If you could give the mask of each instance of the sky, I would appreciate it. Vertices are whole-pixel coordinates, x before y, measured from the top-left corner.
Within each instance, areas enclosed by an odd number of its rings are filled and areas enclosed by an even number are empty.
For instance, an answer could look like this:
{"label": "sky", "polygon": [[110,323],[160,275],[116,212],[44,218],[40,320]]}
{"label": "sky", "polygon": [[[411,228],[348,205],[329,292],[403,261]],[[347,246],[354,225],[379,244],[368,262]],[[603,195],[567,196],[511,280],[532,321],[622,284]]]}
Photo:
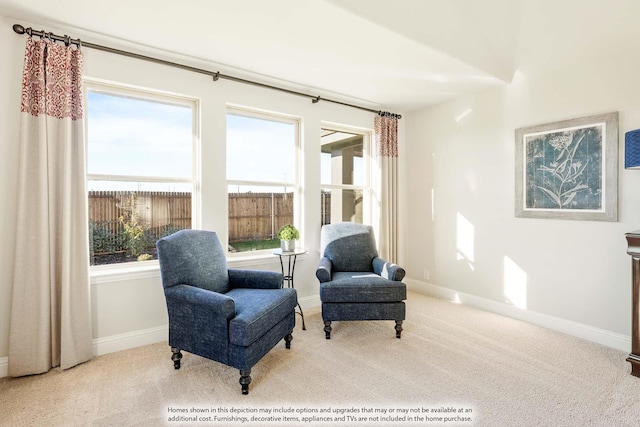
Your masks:
{"label": "sky", "polygon": [[[89,90],[87,106],[88,174],[123,175],[134,177],[168,177],[178,179],[191,179],[193,164],[193,113],[191,104],[184,104],[152,101]],[[268,189],[249,186],[230,186],[230,191],[288,191],[284,184],[295,182],[295,125],[290,122],[263,119],[230,112],[227,116],[227,180],[270,181],[278,184]],[[190,184],[98,181],[89,181],[89,190],[168,191],[190,191]],[[322,156],[322,182],[330,181],[330,156]]]}
{"label": "sky", "polygon": [[[140,176],[168,176],[174,178],[190,178],[192,173],[192,110],[188,106],[155,102],[89,91],[87,110],[88,123],[87,134],[88,145],[87,154],[87,174],[96,174]],[[113,183],[106,184],[90,182],[89,189],[114,189]],[[137,185],[128,184],[126,189],[137,189]],[[161,190],[170,190],[171,185],[165,184]],[[114,187],[122,187],[125,183],[121,183]]]}
{"label": "sky", "polygon": [[227,114],[227,180],[255,180],[288,183],[295,182],[295,140],[296,126],[292,123],[265,120],[233,114]]}

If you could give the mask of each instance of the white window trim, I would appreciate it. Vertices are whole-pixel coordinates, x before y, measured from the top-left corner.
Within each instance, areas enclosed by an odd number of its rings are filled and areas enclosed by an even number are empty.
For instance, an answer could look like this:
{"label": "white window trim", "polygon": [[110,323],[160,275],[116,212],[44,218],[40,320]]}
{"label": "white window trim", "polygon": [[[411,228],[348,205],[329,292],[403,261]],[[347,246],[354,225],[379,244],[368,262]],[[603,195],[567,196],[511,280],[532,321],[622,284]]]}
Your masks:
{"label": "white window trim", "polygon": [[[280,122],[290,124],[295,124],[296,128],[294,147],[295,152],[294,157],[296,161],[295,169],[294,173],[295,177],[294,181],[260,181],[238,180],[226,180],[226,189],[233,185],[242,185],[272,187],[278,187],[284,185],[293,189],[294,197],[294,218],[293,223],[299,230],[302,222],[301,213],[302,209],[301,170],[302,155],[301,151],[302,141],[302,119],[297,116],[233,104],[227,104],[226,115],[230,114],[234,114],[246,117]],[[265,259],[270,257],[274,257],[272,253],[273,249],[267,249],[263,250],[239,252],[233,253],[227,251],[227,260],[234,265],[235,268],[252,265],[254,260],[258,263],[263,264]],[[229,213],[227,211],[227,228],[228,226],[228,217]],[[227,240],[227,247],[229,243]]]}
{"label": "white window trim", "polygon": [[[93,174],[87,174],[87,181],[92,180],[132,181],[141,182],[163,182],[192,183],[192,189],[191,197],[192,209],[191,228],[196,229],[201,228],[201,133],[200,108],[201,102],[199,98],[176,93],[149,88],[118,83],[89,77],[83,77],[84,95],[84,105],[88,107],[88,92],[93,91],[119,95],[159,102],[167,102],[173,104],[183,103],[192,107],[192,132],[193,136],[192,155],[192,168],[193,178],[159,177]],[[91,284],[95,284],[152,277],[159,277],[159,264],[157,260],[121,263],[89,266]],[[85,135],[88,135],[88,114],[85,114],[84,127]]]}
{"label": "white window trim", "polygon": [[363,154],[366,159],[363,163],[364,169],[364,182],[362,185],[346,184],[327,184],[320,182],[320,191],[337,189],[342,190],[362,190],[364,199],[363,222],[366,224],[371,224],[375,215],[373,213],[374,206],[373,199],[373,189],[372,184],[374,181],[373,172],[374,153],[372,152],[374,131],[373,129],[363,128],[322,121],[321,128],[327,128],[341,132],[363,135]]}

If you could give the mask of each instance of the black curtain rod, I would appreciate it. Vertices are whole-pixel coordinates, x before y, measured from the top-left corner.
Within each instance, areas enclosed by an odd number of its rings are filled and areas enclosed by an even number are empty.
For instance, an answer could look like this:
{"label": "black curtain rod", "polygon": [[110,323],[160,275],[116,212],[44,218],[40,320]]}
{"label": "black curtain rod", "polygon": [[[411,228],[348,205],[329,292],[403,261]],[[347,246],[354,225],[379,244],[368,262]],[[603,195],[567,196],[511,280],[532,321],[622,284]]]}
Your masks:
{"label": "black curtain rod", "polygon": [[13,31],[18,34],[26,34],[30,36],[37,36],[43,38],[47,38],[53,41],[58,41],[63,42],[67,45],[73,44],[82,47],[86,47],[106,52],[143,60],[186,70],[193,72],[211,76],[213,80],[224,79],[260,87],[279,91],[302,97],[310,98],[314,104],[323,101],[350,107],[374,113],[383,116],[401,119],[401,115],[384,111],[376,110],[343,102],[311,95],[284,88],[266,84],[254,81],[190,66],[140,54],[113,48],[72,38],[66,35],[62,36],[49,32],[34,30],[30,27],[26,28],[19,24],[13,24]]}

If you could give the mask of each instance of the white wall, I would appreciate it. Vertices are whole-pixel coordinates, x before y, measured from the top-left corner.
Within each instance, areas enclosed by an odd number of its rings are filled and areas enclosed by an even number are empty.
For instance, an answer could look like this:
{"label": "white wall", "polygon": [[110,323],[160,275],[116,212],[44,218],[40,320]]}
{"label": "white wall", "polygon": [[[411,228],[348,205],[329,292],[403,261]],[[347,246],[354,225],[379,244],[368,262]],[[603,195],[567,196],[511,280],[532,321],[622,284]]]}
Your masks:
{"label": "white wall", "polygon": [[[407,241],[405,259],[409,279],[423,281],[423,269],[431,270],[430,282],[439,287],[469,295],[494,307],[522,305],[525,310],[506,310],[514,315],[527,318],[527,313],[536,313],[571,324],[626,338],[630,335],[631,297],[630,258],[626,253],[625,233],[640,228],[640,172],[624,170],[624,132],[640,127],[640,61],[634,51],[618,47],[604,56],[595,55],[556,69],[537,74],[520,69],[511,84],[459,99],[425,110],[406,115],[406,150],[403,169],[406,186]],[[602,113],[619,111],[619,222],[599,222],[514,218],[514,132],[516,128]],[[509,297],[507,288],[512,277],[525,288],[521,296]],[[469,244],[473,254],[460,254]],[[456,122],[457,117],[469,109],[470,113]],[[505,274],[505,263],[515,272]]]}
{"label": "white wall", "polygon": [[[328,103],[313,104],[310,99],[223,80],[215,82],[209,77],[173,68],[85,48],[84,76],[147,88],[157,89],[199,98],[201,103],[202,183],[202,228],[218,231],[222,240],[227,238],[227,224],[225,170],[226,107],[228,103],[293,115],[302,118],[302,191],[308,195],[301,200],[305,219],[301,226],[301,243],[310,253],[297,259],[295,284],[303,307],[318,303],[318,284],[314,274],[318,259],[320,220],[320,127],[322,121],[369,129],[373,127],[373,113]],[[0,247],[0,365],[8,353],[8,340],[14,233],[18,150],[20,87],[25,38],[14,33],[11,28],[14,20],[3,17],[0,22],[0,97],[2,155],[0,159],[0,199],[3,204],[0,214],[0,231],[3,243]],[[126,342],[141,331],[151,340],[161,337],[167,321],[165,305],[158,270],[134,272],[125,275],[92,277],[93,342],[99,352],[118,349],[117,339]],[[268,255],[261,259],[232,264],[232,266],[280,271],[278,257]],[[20,23],[64,35],[64,30],[45,23]],[[84,38],[97,43],[110,44],[94,36]],[[156,55],[161,53],[142,50],[142,53]],[[205,69],[208,64],[195,64]],[[208,65],[215,71],[215,65]]]}

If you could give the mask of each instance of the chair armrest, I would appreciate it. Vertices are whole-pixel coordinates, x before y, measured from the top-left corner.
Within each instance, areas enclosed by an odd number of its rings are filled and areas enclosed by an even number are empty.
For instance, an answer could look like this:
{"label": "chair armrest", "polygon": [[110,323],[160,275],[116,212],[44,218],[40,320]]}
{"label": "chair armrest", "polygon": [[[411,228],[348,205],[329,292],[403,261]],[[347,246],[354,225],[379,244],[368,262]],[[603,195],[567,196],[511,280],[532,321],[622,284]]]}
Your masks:
{"label": "chair armrest", "polygon": [[233,299],[223,294],[183,284],[164,289],[167,304],[170,312],[173,305],[192,306],[194,311],[200,311],[213,312],[222,316],[226,319],[232,319],[235,315],[235,303]]}
{"label": "chair armrest", "polygon": [[277,272],[262,270],[228,269],[229,279],[230,288],[276,289],[283,287],[283,275]]}
{"label": "chair armrest", "polygon": [[226,361],[228,357],[229,323],[235,316],[236,306],[232,298],[223,294],[183,284],[180,284],[164,289],[169,318],[169,345],[178,348],[215,360]]}
{"label": "chair armrest", "polygon": [[379,257],[375,257],[372,262],[373,269],[374,273],[375,273],[386,279],[394,281],[401,281],[404,277],[406,273],[403,268],[395,264],[389,262]]}
{"label": "chair armrest", "polygon": [[316,276],[321,283],[331,281],[332,273],[332,263],[328,258],[324,257],[321,258],[318,266],[316,270]]}

